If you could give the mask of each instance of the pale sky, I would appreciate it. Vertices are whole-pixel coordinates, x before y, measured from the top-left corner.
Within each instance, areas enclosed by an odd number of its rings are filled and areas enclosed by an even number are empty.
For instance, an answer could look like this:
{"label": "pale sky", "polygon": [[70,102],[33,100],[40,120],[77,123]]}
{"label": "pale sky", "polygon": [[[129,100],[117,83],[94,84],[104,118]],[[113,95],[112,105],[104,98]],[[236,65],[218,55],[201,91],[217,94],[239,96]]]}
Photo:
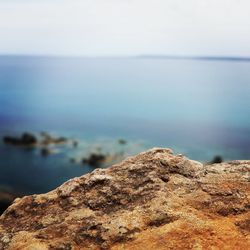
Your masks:
{"label": "pale sky", "polygon": [[245,0],[0,0],[0,54],[27,54],[60,55],[105,56],[140,55],[146,54],[169,55],[209,55],[232,56],[250,56],[250,0]]}

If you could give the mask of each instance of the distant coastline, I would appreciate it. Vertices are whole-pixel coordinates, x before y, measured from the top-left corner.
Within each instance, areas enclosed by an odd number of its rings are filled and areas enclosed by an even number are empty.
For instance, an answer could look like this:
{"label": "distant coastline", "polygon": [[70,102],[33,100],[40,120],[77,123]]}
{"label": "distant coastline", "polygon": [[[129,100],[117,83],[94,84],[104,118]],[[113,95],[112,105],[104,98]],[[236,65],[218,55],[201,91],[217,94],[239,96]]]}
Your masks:
{"label": "distant coastline", "polygon": [[142,56],[138,56],[138,58],[158,59],[162,59],[181,60],[194,60],[219,61],[241,61],[250,62],[250,57],[246,57],[228,56],[183,56],[159,55],[140,55]]}

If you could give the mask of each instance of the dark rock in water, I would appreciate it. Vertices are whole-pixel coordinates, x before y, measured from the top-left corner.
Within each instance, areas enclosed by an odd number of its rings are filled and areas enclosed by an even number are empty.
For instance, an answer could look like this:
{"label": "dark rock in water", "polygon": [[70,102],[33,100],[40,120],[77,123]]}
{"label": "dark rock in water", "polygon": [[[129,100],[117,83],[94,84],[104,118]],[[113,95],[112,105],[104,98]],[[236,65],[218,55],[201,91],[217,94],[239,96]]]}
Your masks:
{"label": "dark rock in water", "polygon": [[41,135],[42,139],[40,142],[33,134],[29,133],[22,133],[24,134],[20,137],[8,136],[4,136],[3,139],[4,143],[13,145],[24,146],[36,146],[54,144],[62,144],[67,142],[67,138],[63,137],[59,137],[57,138],[52,136],[45,132],[41,132]]}
{"label": "dark rock in water", "polygon": [[72,147],[77,147],[78,145],[78,141],[73,141],[72,145],[74,146]]}
{"label": "dark rock in water", "polygon": [[127,144],[127,141],[123,139],[119,139],[118,142],[119,144],[123,145]]}
{"label": "dark rock in water", "polygon": [[13,137],[9,136],[4,136],[3,138],[3,142],[7,144],[11,144],[18,145],[20,141],[20,139],[18,138]]}
{"label": "dark rock in water", "polygon": [[33,134],[29,133],[25,133],[20,137],[22,138],[9,136],[4,136],[3,139],[4,143],[9,144],[15,145],[26,146],[35,145],[37,143],[37,139]]}
{"label": "dark rock in water", "polygon": [[217,155],[213,158],[213,160],[209,162],[209,164],[222,163],[223,162],[223,158],[221,156]]}
{"label": "dark rock in water", "polygon": [[106,158],[107,157],[103,154],[91,153],[89,157],[88,158],[84,158],[82,161],[83,164],[87,164],[93,167],[98,168],[96,167],[101,167],[101,165],[105,162]]}
{"label": "dark rock in water", "polygon": [[41,151],[41,155],[45,157],[51,154],[52,153],[50,149],[46,148],[42,148]]}
{"label": "dark rock in water", "polygon": [[26,145],[32,144],[36,144],[37,142],[37,141],[36,137],[32,134],[28,133],[24,133],[22,136],[21,140],[23,144],[28,144]]}

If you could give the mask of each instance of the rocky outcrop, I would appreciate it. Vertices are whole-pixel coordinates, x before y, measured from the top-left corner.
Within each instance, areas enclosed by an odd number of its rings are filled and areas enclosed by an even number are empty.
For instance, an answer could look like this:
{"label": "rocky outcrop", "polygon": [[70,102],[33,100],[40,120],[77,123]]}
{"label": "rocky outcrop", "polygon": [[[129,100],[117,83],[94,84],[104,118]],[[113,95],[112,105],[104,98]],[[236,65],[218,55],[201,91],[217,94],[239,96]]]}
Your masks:
{"label": "rocky outcrop", "polygon": [[20,137],[12,136],[5,136],[3,137],[3,141],[5,144],[9,144],[15,146],[34,146],[32,147],[47,146],[53,144],[64,144],[68,142],[67,138],[63,137],[54,137],[49,134],[45,132],[42,132],[41,135],[42,139],[40,140],[39,141],[39,137],[35,136],[34,134],[25,132]]}
{"label": "rocky outcrop", "polygon": [[0,249],[59,249],[63,250],[76,249],[129,249],[133,250],[150,249],[250,249],[250,204],[249,200],[250,190],[250,161],[238,161],[209,165],[203,165],[198,162],[192,161],[181,155],[173,155],[170,149],[153,149],[126,160],[107,169],[97,169],[91,173],[78,178],[72,179],[53,191],[46,194],[29,196],[16,200],[5,212],[0,218]]}
{"label": "rocky outcrop", "polygon": [[6,136],[3,137],[3,140],[5,144],[9,144],[18,146],[22,145],[23,146],[29,146],[36,145],[37,143],[37,139],[33,134],[27,133],[22,133],[24,134],[20,137]]}

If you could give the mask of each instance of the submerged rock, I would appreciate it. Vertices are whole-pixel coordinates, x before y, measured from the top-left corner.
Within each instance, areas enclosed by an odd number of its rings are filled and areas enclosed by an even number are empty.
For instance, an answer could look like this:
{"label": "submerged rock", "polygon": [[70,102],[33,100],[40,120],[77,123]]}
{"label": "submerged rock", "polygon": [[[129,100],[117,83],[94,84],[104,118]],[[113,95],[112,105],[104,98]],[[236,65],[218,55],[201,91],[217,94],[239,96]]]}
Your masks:
{"label": "submerged rock", "polygon": [[75,140],[72,142],[72,146],[76,148],[77,146],[78,148],[79,142]]}
{"label": "submerged rock", "polygon": [[219,155],[217,155],[213,157],[215,158],[211,159],[213,160],[209,162],[209,164],[222,163],[223,162],[223,158]]}
{"label": "submerged rock", "polygon": [[127,141],[123,139],[119,139],[118,142],[120,145],[124,145],[127,144]]}
{"label": "submerged rock", "polygon": [[206,166],[198,162],[192,161],[181,155],[173,155],[170,149],[154,149],[130,158],[107,169],[98,169],[84,176],[70,180],[53,191],[46,194],[28,196],[17,200],[10,206],[0,218],[0,249],[49,249],[70,249],[74,250],[87,249],[129,249],[134,250],[151,249],[250,249],[250,231],[249,227],[250,209],[250,184],[250,161],[237,161]]}
{"label": "submerged rock", "polygon": [[45,157],[46,157],[53,153],[53,151],[48,148],[42,148],[41,151],[41,155]]}
{"label": "submerged rock", "polygon": [[103,154],[99,153],[92,153],[87,157],[89,158],[84,158],[82,161],[83,164],[87,164],[91,166],[92,167],[96,167],[94,168],[100,167],[105,163],[106,159],[107,156]]}

